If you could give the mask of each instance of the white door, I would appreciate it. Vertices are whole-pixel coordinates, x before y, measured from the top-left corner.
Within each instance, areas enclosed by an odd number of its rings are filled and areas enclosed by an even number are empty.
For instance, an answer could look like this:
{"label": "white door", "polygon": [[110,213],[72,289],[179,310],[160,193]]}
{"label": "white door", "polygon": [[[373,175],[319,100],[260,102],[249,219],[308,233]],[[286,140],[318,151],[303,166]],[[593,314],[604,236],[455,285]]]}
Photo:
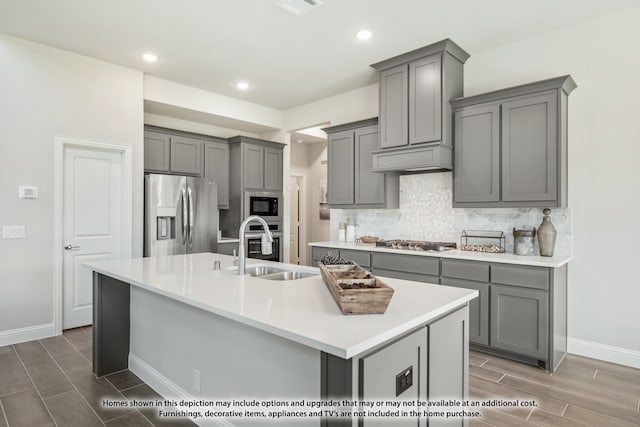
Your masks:
{"label": "white door", "polygon": [[64,246],[63,269],[63,329],[87,325],[92,323],[92,275],[90,270],[81,265],[86,262],[105,260],[121,257],[123,223],[122,207],[123,161],[121,152],[98,148],[65,147],[63,170],[63,242]]}
{"label": "white door", "polygon": [[290,212],[290,263],[295,264],[300,264],[300,255],[299,251],[300,241],[300,199],[299,195],[300,191],[300,178],[295,176],[290,176],[290,193],[291,197]]}

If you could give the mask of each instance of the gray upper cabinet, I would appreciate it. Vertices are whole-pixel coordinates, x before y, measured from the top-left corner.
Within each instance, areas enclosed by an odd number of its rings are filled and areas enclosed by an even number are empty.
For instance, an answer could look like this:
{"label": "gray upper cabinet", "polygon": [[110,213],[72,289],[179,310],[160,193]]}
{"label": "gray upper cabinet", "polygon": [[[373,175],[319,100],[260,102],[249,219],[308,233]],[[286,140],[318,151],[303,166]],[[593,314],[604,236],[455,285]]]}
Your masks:
{"label": "gray upper cabinet", "polygon": [[439,42],[371,65],[380,72],[380,149],[372,153],[372,170],[383,172],[393,171],[400,172],[408,172],[452,169],[452,115],[449,100],[463,95],[463,65],[469,56],[466,52],[451,40],[446,39]]}
{"label": "gray upper cabinet", "polygon": [[399,176],[381,174],[371,171],[371,154],[379,148],[379,131],[377,118],[356,122],[323,129],[328,135],[328,204],[340,208],[397,208],[399,204]]}
{"label": "gray upper cabinet", "polygon": [[217,186],[218,204],[219,209],[229,209],[229,148],[227,142],[216,142],[206,141],[204,147],[204,176],[209,179],[215,182]]}
{"label": "gray upper cabinet", "polygon": [[244,188],[253,189],[264,189],[264,146],[246,143],[242,147],[242,156],[243,158],[242,171],[244,179]]}
{"label": "gray upper cabinet", "polygon": [[438,141],[442,140],[442,71],[442,55],[438,54],[409,63],[409,131],[408,140],[409,144],[415,144]]}
{"label": "gray upper cabinet", "polygon": [[170,163],[170,171],[175,173],[189,175],[202,176],[202,141],[192,138],[177,136],[171,136]]}
{"label": "gray upper cabinet", "polygon": [[170,165],[170,136],[166,134],[144,130],[144,168],[146,171],[157,172],[168,172]]}
{"label": "gray upper cabinet", "polygon": [[271,191],[282,191],[283,172],[282,149],[278,148],[264,147],[264,189]]}
{"label": "gray upper cabinet", "polygon": [[393,68],[381,71],[380,76],[380,148],[386,148],[397,147],[406,145],[408,141],[408,130],[407,126],[408,118],[408,66],[404,64]]}
{"label": "gray upper cabinet", "polygon": [[567,113],[568,94],[577,86],[570,75],[451,101],[455,114],[455,157],[453,207],[565,207],[567,203]]}
{"label": "gray upper cabinet", "polygon": [[455,113],[455,143],[454,198],[455,202],[483,202],[488,201],[497,202],[500,198],[500,128],[499,105],[493,104],[476,107],[469,107]]}

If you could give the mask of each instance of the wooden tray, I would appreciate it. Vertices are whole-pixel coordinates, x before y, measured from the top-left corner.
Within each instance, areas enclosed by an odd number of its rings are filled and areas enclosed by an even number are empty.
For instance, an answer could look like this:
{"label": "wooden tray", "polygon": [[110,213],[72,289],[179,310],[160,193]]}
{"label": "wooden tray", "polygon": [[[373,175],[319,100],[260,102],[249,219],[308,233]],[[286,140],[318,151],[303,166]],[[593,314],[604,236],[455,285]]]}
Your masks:
{"label": "wooden tray", "polygon": [[395,290],[355,263],[340,265],[325,265],[320,262],[318,264],[324,281],[343,314],[384,314]]}

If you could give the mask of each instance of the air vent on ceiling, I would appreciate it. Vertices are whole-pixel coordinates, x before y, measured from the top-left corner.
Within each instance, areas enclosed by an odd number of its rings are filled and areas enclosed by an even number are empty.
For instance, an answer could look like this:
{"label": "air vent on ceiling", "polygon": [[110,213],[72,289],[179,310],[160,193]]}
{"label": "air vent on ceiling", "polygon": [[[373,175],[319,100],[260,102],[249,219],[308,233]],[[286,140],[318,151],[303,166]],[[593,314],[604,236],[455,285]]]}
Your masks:
{"label": "air vent on ceiling", "polygon": [[282,0],[276,4],[286,11],[296,16],[299,16],[312,10],[316,8],[322,4],[322,1],[318,0]]}

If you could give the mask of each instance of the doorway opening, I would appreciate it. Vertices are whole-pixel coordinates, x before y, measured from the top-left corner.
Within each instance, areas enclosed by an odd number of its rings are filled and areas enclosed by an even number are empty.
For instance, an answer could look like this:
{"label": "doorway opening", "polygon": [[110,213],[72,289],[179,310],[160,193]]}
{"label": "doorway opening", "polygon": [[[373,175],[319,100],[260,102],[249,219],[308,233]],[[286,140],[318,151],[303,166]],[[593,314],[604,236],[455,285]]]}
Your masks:
{"label": "doorway opening", "polygon": [[306,208],[306,195],[305,191],[306,183],[306,177],[301,174],[291,174],[289,183],[291,200],[290,207],[290,264],[306,265],[306,246],[307,242],[306,235]]}

